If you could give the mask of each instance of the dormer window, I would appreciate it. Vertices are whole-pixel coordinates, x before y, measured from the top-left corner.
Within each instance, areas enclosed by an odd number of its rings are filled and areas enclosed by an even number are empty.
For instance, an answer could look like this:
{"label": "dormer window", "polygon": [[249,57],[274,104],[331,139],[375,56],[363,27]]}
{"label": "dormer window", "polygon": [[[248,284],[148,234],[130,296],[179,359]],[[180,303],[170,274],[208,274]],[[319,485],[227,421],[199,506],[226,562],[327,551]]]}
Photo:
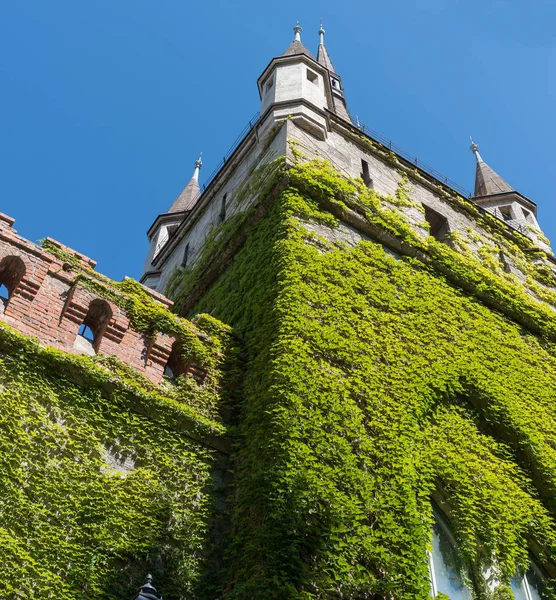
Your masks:
{"label": "dormer window", "polygon": [[335,79],[336,78],[331,78],[331,80],[332,88],[336,91],[341,92],[341,86],[339,80]]}
{"label": "dormer window", "polygon": [[318,75],[310,70],[308,68],[307,70],[307,79],[313,83],[316,84],[318,84]]}

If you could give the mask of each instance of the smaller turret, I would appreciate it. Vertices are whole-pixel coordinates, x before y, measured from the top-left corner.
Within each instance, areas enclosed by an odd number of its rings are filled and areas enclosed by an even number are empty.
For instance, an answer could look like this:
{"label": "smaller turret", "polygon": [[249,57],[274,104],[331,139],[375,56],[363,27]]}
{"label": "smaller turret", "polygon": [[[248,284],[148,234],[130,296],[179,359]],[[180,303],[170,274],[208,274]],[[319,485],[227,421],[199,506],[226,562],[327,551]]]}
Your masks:
{"label": "smaller turret", "polygon": [[149,248],[140,281],[146,286],[156,289],[159,279],[160,274],[158,270],[153,267],[153,261],[161,249],[189,212],[195,205],[200,196],[201,192],[198,180],[202,163],[202,155],[195,161],[193,175],[188,183],[173,203],[167,212],[158,216],[147,233],[149,240]]}
{"label": "smaller turret", "polygon": [[536,242],[540,248],[551,254],[551,249],[537,222],[537,205],[514,189],[484,161],[479,153],[479,147],[472,139],[470,148],[476,159],[476,174],[473,201],[477,204]]}
{"label": "smaller turret", "polygon": [[320,140],[327,139],[330,113],[352,123],[345,104],[344,91],[341,81],[333,66],[324,44],[324,31],[321,24],[321,41],[317,60],[303,44],[301,40],[302,27],[297,23],[294,29],[294,40],[282,55],[273,59],[259,78],[258,85],[261,98],[261,113],[263,120],[262,130],[272,127],[276,123],[290,118],[301,128],[307,131]]}

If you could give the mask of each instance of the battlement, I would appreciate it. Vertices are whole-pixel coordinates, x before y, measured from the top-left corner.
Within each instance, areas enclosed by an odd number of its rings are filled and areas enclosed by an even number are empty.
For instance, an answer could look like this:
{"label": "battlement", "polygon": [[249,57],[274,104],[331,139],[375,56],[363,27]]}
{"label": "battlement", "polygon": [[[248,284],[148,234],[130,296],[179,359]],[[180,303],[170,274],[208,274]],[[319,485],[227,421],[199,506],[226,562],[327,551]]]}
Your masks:
{"label": "battlement", "polygon": [[[144,375],[154,383],[159,383],[165,373],[173,375],[191,374],[200,382],[206,373],[197,362],[184,360],[180,353],[181,344],[178,338],[163,332],[133,325],[130,311],[140,303],[154,303],[162,309],[170,309],[173,303],[161,294],[127,278],[122,282],[115,282],[95,272],[95,261],[51,238],[46,238],[40,246],[21,237],[13,227],[14,219],[0,212],[0,315],[0,319],[24,335],[35,337],[42,343],[70,353],[93,355],[99,353],[116,357]],[[191,326],[191,333],[203,341],[208,336]],[[131,297],[129,291],[134,285],[139,299]]]}

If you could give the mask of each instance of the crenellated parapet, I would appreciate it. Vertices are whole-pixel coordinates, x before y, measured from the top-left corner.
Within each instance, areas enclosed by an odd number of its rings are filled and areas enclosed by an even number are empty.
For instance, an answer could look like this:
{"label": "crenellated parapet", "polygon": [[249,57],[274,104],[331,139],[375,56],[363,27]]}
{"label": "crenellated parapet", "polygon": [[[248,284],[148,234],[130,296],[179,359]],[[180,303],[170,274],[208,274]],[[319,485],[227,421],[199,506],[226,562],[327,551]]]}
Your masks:
{"label": "crenellated parapet", "polygon": [[[91,355],[100,354],[115,357],[153,382],[160,383],[165,375],[170,378],[191,374],[198,383],[203,383],[208,367],[203,364],[203,350],[210,337],[195,328],[190,322],[173,315],[170,311],[173,303],[161,294],[127,278],[122,282],[114,282],[95,271],[95,261],[51,238],[46,238],[40,246],[21,237],[13,227],[14,219],[0,213],[0,319],[22,334],[37,338],[41,343],[70,353]],[[183,349],[197,346],[197,352]]]}

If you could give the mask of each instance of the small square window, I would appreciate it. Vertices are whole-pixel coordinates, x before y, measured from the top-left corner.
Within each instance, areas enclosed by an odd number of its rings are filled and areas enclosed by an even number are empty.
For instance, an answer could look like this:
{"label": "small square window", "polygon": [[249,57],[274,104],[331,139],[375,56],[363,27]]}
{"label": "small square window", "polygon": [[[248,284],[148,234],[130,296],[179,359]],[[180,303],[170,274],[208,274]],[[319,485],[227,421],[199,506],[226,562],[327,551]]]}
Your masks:
{"label": "small square window", "polygon": [[429,224],[429,232],[431,236],[440,241],[445,236],[450,233],[450,229],[448,221],[446,217],[428,206],[424,205],[425,211],[425,219]]}
{"label": "small square window", "polygon": [[507,221],[513,220],[514,218],[513,212],[510,206],[503,206],[498,208],[504,220]]}
{"label": "small square window", "polygon": [[274,82],[274,78],[272,75],[266,82],[264,86],[264,92],[267,93],[273,86]]}
{"label": "small square window", "polygon": [[316,84],[318,84],[318,75],[308,69],[307,70],[307,79],[313,83]]}

